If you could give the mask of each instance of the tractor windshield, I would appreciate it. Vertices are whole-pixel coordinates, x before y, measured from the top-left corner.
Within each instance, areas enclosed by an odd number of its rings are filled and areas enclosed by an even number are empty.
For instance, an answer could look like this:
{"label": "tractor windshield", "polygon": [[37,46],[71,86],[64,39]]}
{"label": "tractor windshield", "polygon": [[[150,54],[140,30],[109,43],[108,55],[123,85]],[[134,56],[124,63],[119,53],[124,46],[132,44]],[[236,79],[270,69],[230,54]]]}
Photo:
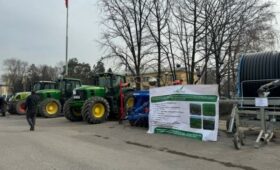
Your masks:
{"label": "tractor windshield", "polygon": [[124,79],[120,76],[114,76],[113,79],[113,85],[114,87],[119,86],[121,81],[123,82],[121,83],[125,83]]}
{"label": "tractor windshield", "polygon": [[58,83],[58,88],[63,91],[71,91],[71,93],[73,89],[76,88],[80,87],[81,86],[81,82],[76,80],[59,80]]}
{"label": "tractor windshield", "polygon": [[52,83],[48,83],[50,84],[42,84],[45,86],[42,88],[47,89],[56,89],[56,84]]}
{"label": "tractor windshield", "polygon": [[60,79],[62,80],[57,80],[58,82],[58,89],[61,90],[62,94],[66,97],[68,98],[72,96],[73,89],[77,88],[81,86],[81,82],[78,80],[64,79]]}
{"label": "tractor windshield", "polygon": [[105,87],[106,87],[110,86],[111,82],[110,84],[110,77],[108,76],[102,76],[104,77],[99,77],[99,79],[98,86]]}
{"label": "tractor windshield", "polygon": [[56,84],[54,83],[43,83],[37,82],[39,83],[35,83],[33,87],[33,90],[36,91],[44,89],[56,89]]}
{"label": "tractor windshield", "polygon": [[41,84],[40,83],[36,83],[35,85],[34,83],[33,90],[36,91],[41,90]]}
{"label": "tractor windshield", "polygon": [[125,83],[125,81],[124,77],[116,75],[111,75],[107,76],[100,76],[98,79],[98,83],[96,85],[100,86],[109,87],[117,87],[119,86],[121,81],[123,82],[121,83]]}

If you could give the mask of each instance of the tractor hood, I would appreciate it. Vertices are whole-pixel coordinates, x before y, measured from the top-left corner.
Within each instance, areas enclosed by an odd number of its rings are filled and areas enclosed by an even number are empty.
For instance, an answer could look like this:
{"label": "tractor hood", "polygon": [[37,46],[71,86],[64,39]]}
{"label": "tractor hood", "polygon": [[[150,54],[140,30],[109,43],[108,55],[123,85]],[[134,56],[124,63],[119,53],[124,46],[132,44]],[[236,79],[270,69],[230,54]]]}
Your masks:
{"label": "tractor hood", "polygon": [[10,101],[15,101],[22,100],[26,99],[30,94],[31,96],[31,92],[19,92],[17,93],[10,98]]}
{"label": "tractor hood", "polygon": [[46,93],[60,93],[60,90],[56,89],[43,89],[45,90],[40,90],[36,91],[37,94]]}
{"label": "tractor hood", "polygon": [[61,97],[61,91],[57,89],[43,89],[45,90],[40,90],[36,91],[36,95],[37,94],[39,95],[41,100],[45,100],[43,99],[48,98],[60,99]]}
{"label": "tractor hood", "polygon": [[83,87],[75,88],[73,91],[73,95],[74,99],[80,99],[84,100],[94,96],[98,96],[102,97],[105,96],[106,90],[106,88],[104,87],[94,86],[86,85],[81,86]]}
{"label": "tractor hood", "polygon": [[15,94],[15,96],[20,95],[24,96],[24,95],[28,96],[32,93],[29,91],[25,91],[27,92],[19,92]]}
{"label": "tractor hood", "polygon": [[78,88],[75,88],[75,90],[104,90],[105,92],[105,87],[94,86],[88,85],[84,85]]}

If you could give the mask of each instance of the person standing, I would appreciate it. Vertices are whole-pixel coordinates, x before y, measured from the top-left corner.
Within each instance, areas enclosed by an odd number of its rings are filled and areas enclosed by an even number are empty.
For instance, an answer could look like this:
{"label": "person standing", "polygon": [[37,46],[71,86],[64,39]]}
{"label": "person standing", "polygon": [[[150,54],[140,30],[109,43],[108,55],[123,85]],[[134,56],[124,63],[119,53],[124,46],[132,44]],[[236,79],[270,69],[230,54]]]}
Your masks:
{"label": "person standing", "polygon": [[4,97],[2,96],[0,96],[0,113],[1,111],[3,118],[6,114],[6,109],[7,105]]}
{"label": "person standing", "polygon": [[27,121],[30,126],[30,131],[34,131],[35,129],[36,115],[37,109],[37,105],[39,100],[39,96],[34,92],[36,91],[32,91],[30,96],[28,96],[26,100],[25,105],[27,111],[26,112],[26,117]]}

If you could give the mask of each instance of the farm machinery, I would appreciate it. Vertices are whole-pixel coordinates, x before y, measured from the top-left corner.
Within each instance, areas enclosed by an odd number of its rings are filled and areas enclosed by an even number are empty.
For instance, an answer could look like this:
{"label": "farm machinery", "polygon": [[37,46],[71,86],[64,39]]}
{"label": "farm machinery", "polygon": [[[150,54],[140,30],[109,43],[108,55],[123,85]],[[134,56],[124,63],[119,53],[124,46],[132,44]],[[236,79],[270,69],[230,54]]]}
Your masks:
{"label": "farm machinery", "polygon": [[131,126],[137,126],[144,127],[148,127],[149,106],[149,91],[137,91],[133,93],[134,101],[134,106],[127,110],[127,118]]}
{"label": "farm machinery", "polygon": [[[40,100],[39,103],[37,107],[38,109],[37,113],[41,116],[48,118],[57,117],[61,112],[62,107],[66,100],[70,98],[72,94],[73,89],[81,86],[81,82],[79,79],[67,78],[61,78],[63,79],[58,79],[55,81],[40,81],[35,83],[32,90],[36,92],[36,94],[40,96]],[[14,95],[9,102],[9,112],[13,114],[13,113],[18,114],[25,114],[26,112],[24,104],[26,99],[31,93],[32,92],[19,92]]]}
{"label": "farm machinery", "polygon": [[[26,113],[25,107],[24,105],[26,98],[32,93],[30,92],[18,92],[9,99],[8,104],[8,112],[12,114],[17,114],[21,115]],[[56,85],[57,84],[53,81],[37,81],[39,82],[35,82],[32,89],[33,91],[37,91],[45,89],[54,89]]]}
{"label": "farm machinery", "polygon": [[255,147],[258,147],[270,141],[274,135],[274,131],[280,127],[278,122],[280,119],[280,53],[272,52],[264,52],[266,53],[261,53],[242,55],[240,61],[238,71],[238,83],[237,81],[238,96],[235,100],[231,115],[227,122],[227,131],[230,133],[234,133],[234,147],[239,150],[244,143],[246,129],[259,129],[259,134],[255,142]]}
{"label": "farm machinery", "polygon": [[80,87],[82,85],[80,80],[79,79],[69,78],[63,78],[61,79],[57,79],[55,82],[55,87],[53,88],[44,89],[36,91],[36,94],[40,96],[40,100],[38,106],[38,114],[42,116],[47,118],[51,118],[59,116],[61,113],[62,107],[67,99],[69,99],[72,95],[73,89]]}
{"label": "farm machinery", "polygon": [[68,120],[73,121],[80,121],[84,120],[91,124],[95,124],[104,122],[109,117],[114,118],[121,117],[120,113],[121,111],[120,106],[124,103],[124,112],[134,105],[134,99],[132,96],[133,89],[129,87],[124,76],[112,73],[104,73],[93,76],[93,85],[84,86],[79,88],[74,89],[73,93],[73,97],[66,101],[63,110],[64,115]]}
{"label": "farm machinery", "polygon": [[[149,91],[147,90],[139,90],[141,91],[136,91],[133,93],[134,103],[133,107],[130,108],[127,112],[127,118],[131,126],[149,127],[149,107],[150,98]],[[172,85],[182,85],[182,80],[174,80],[172,83]],[[150,82],[148,83],[152,84],[155,82]]]}

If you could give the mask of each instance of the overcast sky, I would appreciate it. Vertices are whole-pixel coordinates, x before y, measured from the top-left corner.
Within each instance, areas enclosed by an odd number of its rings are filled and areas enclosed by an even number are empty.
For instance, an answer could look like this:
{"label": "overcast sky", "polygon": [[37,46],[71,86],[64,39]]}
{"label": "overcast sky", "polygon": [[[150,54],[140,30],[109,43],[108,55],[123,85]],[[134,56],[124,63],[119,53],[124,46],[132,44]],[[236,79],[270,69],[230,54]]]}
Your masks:
{"label": "overcast sky", "polygon": [[[65,38],[66,16],[66,10],[64,0],[0,0],[0,66],[2,65],[3,61],[8,58],[16,58],[29,62],[27,63],[56,65],[59,61],[65,61]],[[99,45],[96,40],[100,39],[100,35],[101,31],[99,26],[100,18],[97,6],[97,0],[69,0],[69,58],[77,57],[79,61],[90,63],[92,66],[102,54]],[[275,11],[277,14],[277,22],[275,22],[277,28],[280,28],[278,23],[280,21],[279,8],[280,1],[274,0],[277,4]]]}
{"label": "overcast sky", "polygon": [[[55,65],[60,61],[65,61],[65,45],[66,11],[64,0],[0,0],[0,62],[1,66],[4,60],[8,58],[19,58],[30,63]],[[100,38],[99,21],[100,23],[96,4],[96,0],[69,0],[69,58],[77,57],[79,61],[91,63],[92,66],[102,54],[99,48],[99,44],[95,41]]]}

